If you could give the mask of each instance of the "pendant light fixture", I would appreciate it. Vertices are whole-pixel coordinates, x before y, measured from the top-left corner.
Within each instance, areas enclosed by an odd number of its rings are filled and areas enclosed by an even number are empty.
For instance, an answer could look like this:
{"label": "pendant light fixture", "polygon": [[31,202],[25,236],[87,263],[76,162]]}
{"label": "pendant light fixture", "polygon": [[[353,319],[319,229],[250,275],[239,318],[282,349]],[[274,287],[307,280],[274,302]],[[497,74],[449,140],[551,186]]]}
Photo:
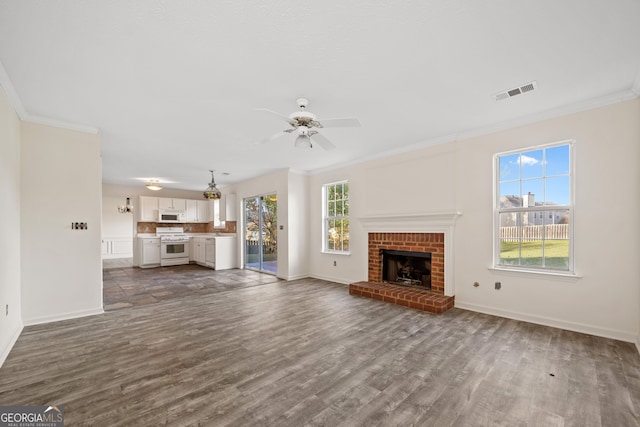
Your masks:
{"label": "pendant light fixture", "polygon": [[131,204],[130,199],[128,196],[126,199],[126,203],[127,204],[118,206],[118,212],[121,213],[133,213],[133,207]]}
{"label": "pendant light fixture", "polygon": [[210,169],[211,175],[211,181],[208,186],[208,187],[203,193],[203,195],[205,199],[216,200],[220,199],[222,195],[220,191],[220,190],[217,189],[214,179],[214,171]]}
{"label": "pendant light fixture", "polygon": [[146,186],[146,188],[153,191],[157,191],[162,190],[163,186],[162,188],[159,184],[159,180],[155,180],[153,179],[149,181],[149,182]]}

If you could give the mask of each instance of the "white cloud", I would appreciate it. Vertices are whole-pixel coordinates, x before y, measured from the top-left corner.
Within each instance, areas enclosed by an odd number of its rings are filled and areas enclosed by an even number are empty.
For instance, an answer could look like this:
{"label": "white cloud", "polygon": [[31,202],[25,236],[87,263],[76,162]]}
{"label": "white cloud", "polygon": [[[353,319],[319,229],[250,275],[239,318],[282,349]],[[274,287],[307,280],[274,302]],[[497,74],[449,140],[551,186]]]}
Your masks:
{"label": "white cloud", "polygon": [[536,159],[525,155],[521,155],[518,160],[518,164],[530,166],[532,166],[540,162]]}

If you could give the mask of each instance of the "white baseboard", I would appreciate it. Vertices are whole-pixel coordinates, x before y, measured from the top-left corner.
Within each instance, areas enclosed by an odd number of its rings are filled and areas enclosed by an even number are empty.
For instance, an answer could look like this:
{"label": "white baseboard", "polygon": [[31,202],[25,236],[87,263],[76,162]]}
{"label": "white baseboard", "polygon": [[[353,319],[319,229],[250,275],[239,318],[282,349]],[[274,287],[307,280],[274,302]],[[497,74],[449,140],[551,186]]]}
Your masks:
{"label": "white baseboard", "polygon": [[637,338],[632,332],[609,329],[586,324],[565,321],[557,319],[515,312],[474,304],[462,302],[456,299],[455,303],[455,307],[472,311],[528,322],[587,334],[597,336],[614,339],[631,343],[635,342],[640,352],[640,343],[637,342],[640,338]]}
{"label": "white baseboard", "polygon": [[309,277],[307,274],[300,274],[298,275],[284,276],[280,276],[278,275],[277,277],[284,280],[289,281],[297,280],[302,279]]}
{"label": "white baseboard", "polygon": [[21,322],[16,329],[15,329],[10,338],[0,353],[0,366],[1,368],[20,335],[23,329],[23,325]]}
{"label": "white baseboard", "polygon": [[342,284],[347,285],[351,283],[353,283],[353,281],[345,281],[344,279],[340,278],[327,276],[317,275],[310,275],[307,277],[310,277],[316,279],[324,280],[328,281]]}
{"label": "white baseboard", "polygon": [[66,320],[77,318],[101,314],[105,313],[101,306],[100,308],[97,308],[72,312],[64,313],[52,316],[47,316],[28,319],[24,319],[24,325],[28,326]]}

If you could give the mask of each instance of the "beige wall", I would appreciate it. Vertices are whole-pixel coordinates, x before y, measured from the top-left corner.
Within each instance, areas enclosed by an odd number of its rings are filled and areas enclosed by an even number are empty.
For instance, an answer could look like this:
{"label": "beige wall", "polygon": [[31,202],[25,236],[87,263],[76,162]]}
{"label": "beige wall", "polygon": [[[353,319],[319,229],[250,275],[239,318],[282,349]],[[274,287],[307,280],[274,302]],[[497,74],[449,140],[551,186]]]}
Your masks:
{"label": "beige wall", "polygon": [[[68,130],[23,121],[21,144],[21,217],[22,311],[24,324],[33,324],[93,314],[102,312],[101,226],[101,171],[100,140],[98,135]],[[88,230],[71,230],[71,222],[87,222]]]}
{"label": "beige wall", "polygon": [[[313,175],[309,179],[309,212],[310,275],[347,284],[367,279],[367,234],[358,218],[373,215],[393,215],[461,211],[454,232],[454,266],[453,277],[457,306],[474,310],[635,342],[640,334],[640,266],[638,262],[640,227],[637,216],[640,206],[640,174],[637,165],[640,160],[640,99],[628,101],[468,139],[396,155]],[[561,141],[575,139],[575,259],[578,278],[564,278],[546,275],[492,271],[493,223],[493,155],[499,152]],[[323,184],[345,179],[350,181],[351,217],[351,255],[321,254],[321,188]],[[493,289],[495,280],[503,283],[500,292]],[[482,285],[477,288],[472,286],[476,280]]]}
{"label": "beige wall", "polygon": [[[516,128],[460,142],[457,147],[458,157],[457,186],[458,205],[463,214],[456,227],[456,304],[460,307],[632,341],[638,336],[640,319],[639,254],[640,224],[637,219],[640,206],[640,176],[637,166],[640,156],[640,100],[636,99]],[[579,277],[573,279],[522,273],[507,273],[488,269],[492,262],[492,178],[491,161],[493,153],[570,139],[574,140],[575,170],[575,211],[573,216],[575,236],[575,268]],[[502,288],[499,292],[492,288],[495,281],[501,281]],[[474,280],[482,283],[478,289],[472,286]]]}
{"label": "beige wall", "polygon": [[[20,282],[20,198],[20,121],[9,102],[4,92],[0,86],[0,203],[3,207],[0,219],[0,276],[0,364],[1,366],[22,329]],[[6,312],[7,305],[9,309],[8,316]]]}

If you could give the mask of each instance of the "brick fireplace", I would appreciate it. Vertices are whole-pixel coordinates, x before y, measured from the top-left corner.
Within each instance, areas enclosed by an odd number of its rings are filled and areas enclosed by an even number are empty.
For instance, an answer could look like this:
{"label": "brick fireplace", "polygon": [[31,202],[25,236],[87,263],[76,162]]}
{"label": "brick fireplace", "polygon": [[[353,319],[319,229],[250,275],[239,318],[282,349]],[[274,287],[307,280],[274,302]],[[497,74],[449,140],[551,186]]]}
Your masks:
{"label": "brick fireplace", "polygon": [[[366,297],[435,313],[442,313],[454,306],[454,292],[452,276],[453,255],[452,251],[454,223],[460,212],[427,214],[367,217],[359,218],[368,234],[368,281],[349,284],[349,294]],[[383,251],[417,252],[423,254],[430,253],[430,289],[383,282]]]}
{"label": "brick fireplace", "polygon": [[389,250],[413,252],[426,253],[431,253],[431,291],[435,293],[444,295],[444,233],[368,233],[368,282],[382,283],[382,256],[383,250]]}

